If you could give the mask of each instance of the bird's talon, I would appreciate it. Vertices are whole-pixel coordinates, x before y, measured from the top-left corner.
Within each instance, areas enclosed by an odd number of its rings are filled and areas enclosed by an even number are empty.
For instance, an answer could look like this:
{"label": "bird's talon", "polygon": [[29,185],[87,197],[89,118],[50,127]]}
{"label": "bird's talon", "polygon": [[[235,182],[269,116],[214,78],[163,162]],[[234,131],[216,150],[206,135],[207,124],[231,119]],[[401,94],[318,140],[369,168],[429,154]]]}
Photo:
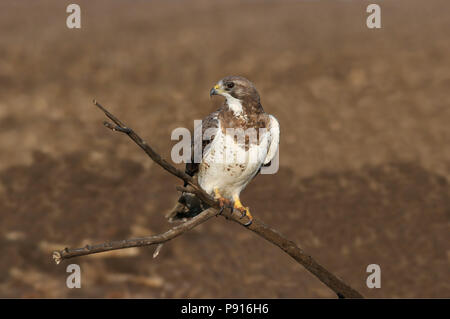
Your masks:
{"label": "bird's talon", "polygon": [[231,202],[227,199],[221,196],[218,190],[216,189],[214,189],[214,191],[215,197],[214,195],[215,200],[218,200],[220,209],[219,214],[221,214],[225,208],[229,208],[231,206]]}

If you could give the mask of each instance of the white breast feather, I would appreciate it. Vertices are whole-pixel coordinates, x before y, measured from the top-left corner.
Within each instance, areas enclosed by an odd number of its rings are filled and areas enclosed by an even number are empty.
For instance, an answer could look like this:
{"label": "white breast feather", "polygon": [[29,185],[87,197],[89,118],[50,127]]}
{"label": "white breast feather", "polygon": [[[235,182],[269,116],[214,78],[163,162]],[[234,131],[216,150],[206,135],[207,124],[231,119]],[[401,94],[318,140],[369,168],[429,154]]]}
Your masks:
{"label": "white breast feather", "polygon": [[238,195],[256,174],[260,168],[268,154],[268,150],[270,150],[269,142],[274,139],[270,139],[271,131],[261,136],[259,145],[255,144],[251,145],[248,151],[245,152],[245,158],[243,162],[238,162],[236,159],[242,150],[240,146],[236,144],[233,137],[223,133],[220,124],[214,139],[205,151],[198,176],[200,185],[208,194],[213,194],[215,188],[217,188],[222,196],[230,198],[234,195]]}
{"label": "white breast feather", "polygon": [[233,112],[234,116],[238,117],[242,116],[243,112],[243,108],[242,104],[240,100],[233,97],[229,94],[228,93],[224,93],[225,98],[226,96],[228,106]]}

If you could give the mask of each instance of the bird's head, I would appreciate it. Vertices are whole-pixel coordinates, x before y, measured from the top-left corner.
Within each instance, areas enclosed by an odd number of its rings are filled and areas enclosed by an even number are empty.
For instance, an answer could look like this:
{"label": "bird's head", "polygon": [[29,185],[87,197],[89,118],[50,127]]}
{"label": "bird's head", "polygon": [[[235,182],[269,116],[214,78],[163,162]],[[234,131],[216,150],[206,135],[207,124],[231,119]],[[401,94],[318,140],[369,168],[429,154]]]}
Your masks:
{"label": "bird's head", "polygon": [[252,82],[243,77],[237,76],[229,76],[220,80],[210,91],[210,96],[215,95],[220,95],[226,98],[228,102],[231,102],[237,100],[242,103],[243,102],[254,104],[255,103],[259,104],[260,98],[258,93],[255,87]]}

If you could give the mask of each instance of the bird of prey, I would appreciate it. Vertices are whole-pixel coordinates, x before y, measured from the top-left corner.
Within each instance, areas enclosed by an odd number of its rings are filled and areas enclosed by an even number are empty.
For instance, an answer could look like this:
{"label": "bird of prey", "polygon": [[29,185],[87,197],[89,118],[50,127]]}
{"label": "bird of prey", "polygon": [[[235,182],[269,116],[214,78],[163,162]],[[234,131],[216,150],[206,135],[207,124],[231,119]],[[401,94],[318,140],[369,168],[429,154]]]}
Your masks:
{"label": "bird of prey", "polygon": [[[250,225],[253,219],[248,207],[243,206],[239,197],[241,192],[260,171],[262,166],[268,166],[277,153],[279,142],[279,123],[275,117],[265,113],[260,101],[260,97],[254,85],[248,79],[238,76],[228,76],[219,81],[210,91],[210,96],[217,95],[225,98],[223,105],[217,110],[209,115],[202,121],[202,125],[194,129],[200,131],[203,138],[200,144],[201,150],[200,160],[194,161],[195,143],[192,143],[192,162],[186,164],[185,172],[191,176],[196,176],[199,184],[202,189],[219,201],[222,209],[228,206],[240,212],[242,217],[247,216],[250,221],[245,225]],[[183,193],[174,209],[166,216],[172,221],[193,217],[209,207],[191,194]]]}

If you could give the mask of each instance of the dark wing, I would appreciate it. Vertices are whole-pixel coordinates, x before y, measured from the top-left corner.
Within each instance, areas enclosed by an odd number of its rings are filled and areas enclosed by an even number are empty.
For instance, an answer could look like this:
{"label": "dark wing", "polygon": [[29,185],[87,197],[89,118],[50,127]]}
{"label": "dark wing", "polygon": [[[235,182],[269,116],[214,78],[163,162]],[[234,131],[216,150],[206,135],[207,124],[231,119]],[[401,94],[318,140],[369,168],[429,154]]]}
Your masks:
{"label": "dark wing", "polygon": [[[186,163],[185,171],[188,175],[193,176],[198,172],[199,168],[199,163],[195,163],[194,158],[195,151],[194,142],[194,136],[199,135],[202,137],[202,141],[201,145],[202,149],[202,154],[208,145],[211,143],[215,136],[217,130],[219,126],[219,122],[218,118],[219,110],[218,110],[205,117],[202,122],[202,125],[194,128],[194,135],[192,138],[191,151],[191,163]],[[199,133],[201,128],[201,135],[195,133]],[[207,139],[203,140],[203,138],[204,137]]]}
{"label": "dark wing", "polygon": [[[199,163],[195,163],[194,158],[194,138],[201,128],[201,135],[202,141],[201,145],[202,149],[202,154],[214,138],[217,130],[219,126],[219,122],[218,118],[219,110],[208,115],[202,122],[202,126],[194,127],[194,136],[192,137],[191,152],[191,163],[186,163],[185,171],[188,175],[193,176],[197,174],[199,169]],[[178,200],[175,206],[166,216],[170,222],[173,222],[193,217],[209,207],[200,200],[194,195],[187,193],[183,193]],[[207,140],[202,140],[204,136]],[[183,186],[187,186],[186,182]]]}

